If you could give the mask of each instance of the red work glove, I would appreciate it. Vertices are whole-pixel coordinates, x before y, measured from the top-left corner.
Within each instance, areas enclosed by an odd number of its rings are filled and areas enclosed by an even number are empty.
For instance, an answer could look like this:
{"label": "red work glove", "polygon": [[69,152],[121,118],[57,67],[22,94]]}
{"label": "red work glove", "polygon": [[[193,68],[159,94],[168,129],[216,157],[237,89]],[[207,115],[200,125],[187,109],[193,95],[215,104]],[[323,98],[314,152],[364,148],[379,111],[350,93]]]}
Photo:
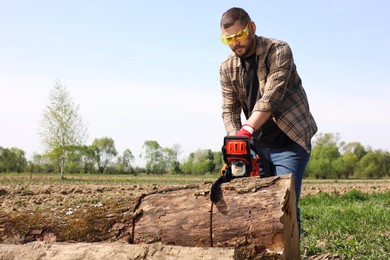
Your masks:
{"label": "red work glove", "polygon": [[249,138],[249,139],[251,138],[254,131],[254,128],[251,126],[247,124],[244,124],[241,128],[236,134],[236,136],[245,136]]}

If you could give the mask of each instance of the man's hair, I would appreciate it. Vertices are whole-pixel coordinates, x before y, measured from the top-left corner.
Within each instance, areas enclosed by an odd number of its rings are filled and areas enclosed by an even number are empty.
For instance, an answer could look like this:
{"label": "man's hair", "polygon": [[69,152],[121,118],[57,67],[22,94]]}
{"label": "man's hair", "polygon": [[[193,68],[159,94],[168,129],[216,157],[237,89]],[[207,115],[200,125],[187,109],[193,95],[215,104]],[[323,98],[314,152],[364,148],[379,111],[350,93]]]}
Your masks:
{"label": "man's hair", "polygon": [[236,21],[240,21],[241,26],[242,25],[246,25],[249,21],[250,23],[251,19],[249,15],[244,9],[236,7],[233,7],[225,12],[222,16],[220,24],[221,28],[225,28],[224,29],[228,28],[233,25]]}

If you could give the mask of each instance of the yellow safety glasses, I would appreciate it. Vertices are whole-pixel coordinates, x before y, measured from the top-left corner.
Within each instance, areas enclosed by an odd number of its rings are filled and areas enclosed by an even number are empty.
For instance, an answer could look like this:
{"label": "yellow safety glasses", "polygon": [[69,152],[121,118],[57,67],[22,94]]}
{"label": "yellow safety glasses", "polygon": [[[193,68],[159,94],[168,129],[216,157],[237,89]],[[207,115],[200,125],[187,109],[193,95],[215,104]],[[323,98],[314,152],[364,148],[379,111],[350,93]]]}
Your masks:
{"label": "yellow safety glasses", "polygon": [[249,22],[246,27],[242,30],[241,30],[235,34],[228,36],[221,35],[221,41],[225,44],[229,45],[236,41],[236,40],[243,41],[247,39],[249,35]]}

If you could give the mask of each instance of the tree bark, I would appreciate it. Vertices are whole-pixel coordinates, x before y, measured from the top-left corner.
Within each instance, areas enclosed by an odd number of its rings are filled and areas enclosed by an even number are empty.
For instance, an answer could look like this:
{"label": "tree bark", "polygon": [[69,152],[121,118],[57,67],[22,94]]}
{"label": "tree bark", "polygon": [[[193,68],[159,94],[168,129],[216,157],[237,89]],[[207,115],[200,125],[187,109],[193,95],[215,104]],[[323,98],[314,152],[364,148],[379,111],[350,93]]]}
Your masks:
{"label": "tree bark", "polygon": [[293,179],[291,175],[285,175],[276,177],[264,178],[253,177],[234,179],[228,183],[222,184],[223,197],[221,201],[213,205],[209,199],[209,191],[212,184],[189,186],[185,189],[172,190],[148,195],[143,197],[135,214],[133,239],[133,243],[154,243],[159,242],[166,245],[171,245],[191,247],[208,247],[212,246],[235,248],[235,257],[240,259],[269,257],[280,259],[300,259],[299,238],[296,214],[296,199]]}

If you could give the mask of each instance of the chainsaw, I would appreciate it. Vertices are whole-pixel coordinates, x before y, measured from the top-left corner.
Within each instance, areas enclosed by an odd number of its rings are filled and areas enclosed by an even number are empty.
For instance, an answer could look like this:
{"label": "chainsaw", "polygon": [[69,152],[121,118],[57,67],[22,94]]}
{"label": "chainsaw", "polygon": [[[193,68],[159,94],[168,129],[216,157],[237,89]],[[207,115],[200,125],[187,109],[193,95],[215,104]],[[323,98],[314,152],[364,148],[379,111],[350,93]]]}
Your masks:
{"label": "chainsaw", "polygon": [[221,184],[228,182],[235,178],[258,176],[262,178],[271,176],[268,162],[263,155],[260,150],[255,147],[259,147],[259,145],[255,145],[254,142],[247,137],[237,136],[226,136],[224,139],[224,143],[222,147],[223,159],[225,163],[220,176],[213,184],[210,191],[211,208],[210,209],[210,246],[213,247],[213,206],[215,202],[217,206],[221,203],[216,203],[222,200],[222,193]]}
{"label": "chainsaw", "polygon": [[[230,182],[233,178],[248,177],[269,177],[270,173],[267,161],[265,158],[252,142],[247,137],[237,136],[225,136],[222,148],[223,159],[225,164],[222,170],[221,175],[217,181],[212,185],[210,193],[210,198],[212,202],[218,202],[222,197],[221,184],[223,183]],[[260,170],[260,164],[261,164],[263,171]]]}

